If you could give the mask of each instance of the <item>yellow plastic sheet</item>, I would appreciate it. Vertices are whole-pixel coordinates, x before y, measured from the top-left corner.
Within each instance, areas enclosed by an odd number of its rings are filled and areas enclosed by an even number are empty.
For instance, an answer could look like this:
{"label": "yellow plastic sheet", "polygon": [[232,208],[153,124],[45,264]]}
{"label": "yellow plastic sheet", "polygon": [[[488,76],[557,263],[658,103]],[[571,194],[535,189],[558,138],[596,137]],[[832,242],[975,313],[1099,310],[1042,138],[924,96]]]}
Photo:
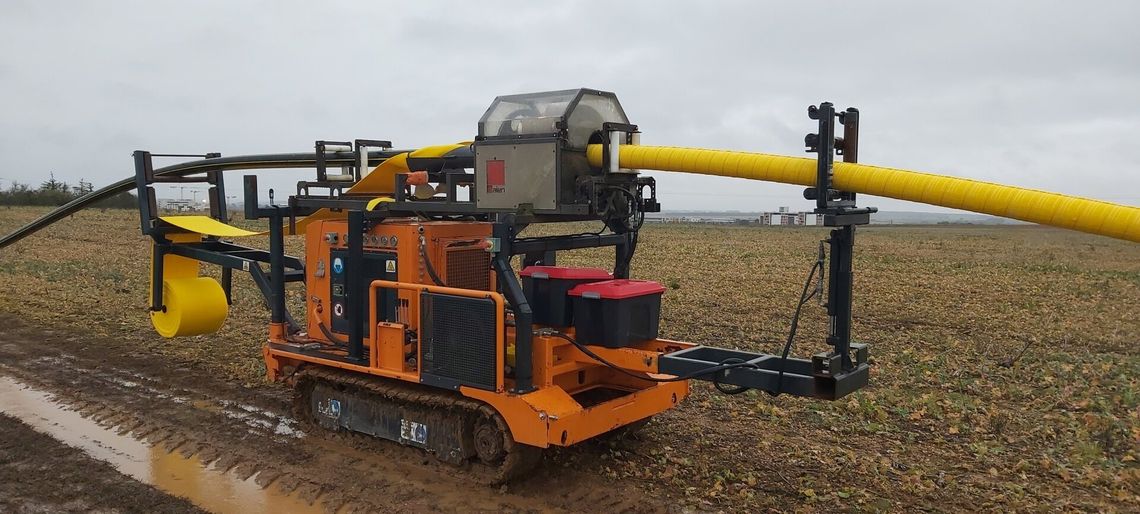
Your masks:
{"label": "yellow plastic sheet", "polygon": [[395,176],[400,173],[406,173],[410,171],[407,164],[407,157],[442,157],[453,151],[469,146],[471,142],[467,141],[453,144],[429,146],[405,153],[401,153],[386,160],[375,168],[366,176],[349,189],[349,193],[393,194],[395,189]]}
{"label": "yellow plastic sheet", "polygon": [[[152,324],[159,334],[168,338],[197,335],[216,332],[224,322],[228,314],[228,306],[223,289],[217,281],[208,277],[199,277],[199,261],[170,254],[163,256],[163,311],[151,313]],[[392,201],[396,173],[408,173],[407,157],[438,157],[471,144],[464,142],[455,144],[427,147],[408,153],[403,153],[386,160],[350,189],[349,193],[379,195],[368,204],[369,211],[384,202]],[[241,237],[264,234],[235,227],[206,216],[163,216],[161,221],[188,231],[188,233],[167,235],[173,242],[190,242],[199,240],[202,235],[221,237]],[[342,218],[344,213],[322,209],[307,217],[297,221],[295,233],[303,233],[307,224],[317,220]]]}
{"label": "yellow plastic sheet", "polygon": [[[886,197],[987,214],[1140,242],[1140,208],[1048,192],[967,179],[863,164],[834,163],[833,186],[840,190]],[[808,186],[815,185],[816,161],[812,159],[755,153],[689,148],[642,146],[620,146],[619,165],[624,168],[670,171],[761,180]],[[591,145],[586,153],[592,166],[602,166],[602,145]]]}
{"label": "yellow plastic sheet", "polygon": [[165,216],[159,217],[162,221],[186,230],[200,234],[205,235],[221,237],[243,237],[261,234],[262,233],[245,230],[222,222],[208,216],[196,215],[188,216]]}

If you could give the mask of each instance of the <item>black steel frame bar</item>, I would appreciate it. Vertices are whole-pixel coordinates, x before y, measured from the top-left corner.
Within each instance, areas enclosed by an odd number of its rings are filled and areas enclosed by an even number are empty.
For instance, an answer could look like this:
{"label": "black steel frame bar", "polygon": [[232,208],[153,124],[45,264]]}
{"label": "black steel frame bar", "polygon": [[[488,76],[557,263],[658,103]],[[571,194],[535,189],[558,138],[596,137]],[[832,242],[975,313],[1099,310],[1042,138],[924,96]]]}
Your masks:
{"label": "black steel frame bar", "polygon": [[[826,340],[840,357],[840,364],[843,371],[849,371],[858,364],[851,359],[851,329],[853,290],[853,259],[856,225],[869,223],[869,215],[878,209],[872,208],[856,208],[856,194],[833,190],[831,182],[835,153],[842,154],[844,162],[857,163],[859,136],[859,111],[851,107],[838,115],[830,102],[823,102],[817,107],[809,107],[808,117],[818,121],[818,135],[809,134],[806,139],[810,151],[817,153],[817,181],[814,193],[817,206],[815,213],[824,215],[825,225],[838,227],[832,230],[828,239],[830,258],[828,273],[827,308],[829,319],[829,332]],[[837,139],[835,135],[835,121],[837,117],[842,121],[844,133],[843,138]]]}
{"label": "black steel frame bar", "polygon": [[510,255],[518,255],[545,252],[612,246],[621,246],[626,244],[628,238],[623,234],[606,234],[602,235],[584,234],[580,235],[560,236],[552,236],[516,239],[511,242],[510,249]]}
{"label": "black steel frame bar", "polygon": [[347,253],[345,268],[346,300],[346,316],[350,321],[348,339],[348,358],[357,361],[363,360],[364,321],[367,317],[365,308],[368,302],[367,292],[370,285],[362,281],[364,258],[363,250],[364,244],[364,212],[357,210],[347,212],[347,233],[346,237]]}
{"label": "black steel frame bar", "polygon": [[522,286],[511,265],[511,256],[521,253],[528,253],[525,247],[520,251],[514,246],[518,242],[515,238],[516,230],[515,219],[511,216],[506,216],[504,220],[496,222],[492,227],[492,236],[499,240],[500,248],[492,260],[492,266],[497,275],[498,282],[506,299],[510,304],[514,313],[516,330],[515,335],[516,356],[515,361],[515,385],[514,392],[519,393],[534,391],[533,378],[533,311],[524,293]]}
{"label": "black steel frame bar", "polygon": [[274,212],[269,221],[270,265],[270,272],[271,294],[268,298],[271,311],[271,323],[286,323],[285,277],[284,262],[284,250],[283,217],[279,207]]}
{"label": "black steel frame bar", "polygon": [[697,380],[712,381],[725,385],[746,387],[759,390],[832,400],[841,397],[866,385],[869,379],[869,367],[866,363],[866,353],[860,345],[857,365],[837,373],[821,374],[813,361],[808,359],[790,358],[785,360],[781,356],[702,346],[698,346],[659,357],[659,372],[680,376],[697,373],[730,359],[737,359],[751,365],[751,367],[743,367],[692,377]]}

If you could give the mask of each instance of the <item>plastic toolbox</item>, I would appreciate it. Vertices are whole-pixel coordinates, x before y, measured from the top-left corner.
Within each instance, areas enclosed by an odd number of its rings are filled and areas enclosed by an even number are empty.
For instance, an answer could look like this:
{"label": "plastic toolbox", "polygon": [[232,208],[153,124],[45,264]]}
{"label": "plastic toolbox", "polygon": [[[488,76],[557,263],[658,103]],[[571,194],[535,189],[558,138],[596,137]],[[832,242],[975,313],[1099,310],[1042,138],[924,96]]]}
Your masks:
{"label": "plastic toolbox", "polygon": [[654,339],[658,336],[661,298],[665,288],[657,282],[641,280],[617,279],[578,285],[568,293],[573,298],[574,314],[573,320],[577,339],[580,343],[616,348],[625,347],[638,342]]}
{"label": "plastic toolbox", "polygon": [[554,327],[570,327],[573,323],[573,312],[572,303],[567,295],[570,290],[581,284],[613,279],[611,272],[598,268],[579,268],[552,266],[529,266],[520,271],[524,293],[531,306],[534,323]]}

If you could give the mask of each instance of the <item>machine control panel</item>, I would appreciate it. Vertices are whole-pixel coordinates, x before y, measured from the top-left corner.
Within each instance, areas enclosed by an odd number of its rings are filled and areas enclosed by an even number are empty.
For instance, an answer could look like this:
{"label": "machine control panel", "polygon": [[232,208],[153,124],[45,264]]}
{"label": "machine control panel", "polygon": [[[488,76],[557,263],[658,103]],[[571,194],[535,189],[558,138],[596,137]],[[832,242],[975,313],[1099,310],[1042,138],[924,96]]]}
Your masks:
{"label": "machine control panel", "polygon": [[[331,249],[330,254],[331,269],[330,278],[331,329],[334,333],[347,334],[350,326],[347,310],[347,249]],[[397,281],[397,258],[394,253],[382,252],[364,252],[364,268],[360,276],[361,280],[367,284],[375,280]],[[396,290],[383,290],[378,295],[378,300],[374,306],[379,321],[395,321],[397,300]],[[364,323],[364,335],[368,336],[370,327]]]}

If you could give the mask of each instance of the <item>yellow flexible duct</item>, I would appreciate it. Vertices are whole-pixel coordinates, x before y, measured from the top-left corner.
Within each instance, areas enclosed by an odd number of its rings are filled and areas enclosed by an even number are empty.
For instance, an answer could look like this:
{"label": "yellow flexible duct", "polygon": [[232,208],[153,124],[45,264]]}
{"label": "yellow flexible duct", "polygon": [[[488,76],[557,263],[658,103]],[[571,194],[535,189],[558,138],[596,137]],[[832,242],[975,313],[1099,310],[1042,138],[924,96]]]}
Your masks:
{"label": "yellow flexible duct", "polygon": [[[1140,208],[1071,196],[980,181],[878,166],[837,162],[834,166],[833,186],[839,190],[898,199],[987,214],[1140,242]],[[766,154],[691,148],[640,146],[620,146],[619,165],[624,168],[682,172],[769,181],[810,186],[815,185],[816,163],[814,159]],[[592,166],[602,166],[602,145],[589,145],[587,153]]]}

